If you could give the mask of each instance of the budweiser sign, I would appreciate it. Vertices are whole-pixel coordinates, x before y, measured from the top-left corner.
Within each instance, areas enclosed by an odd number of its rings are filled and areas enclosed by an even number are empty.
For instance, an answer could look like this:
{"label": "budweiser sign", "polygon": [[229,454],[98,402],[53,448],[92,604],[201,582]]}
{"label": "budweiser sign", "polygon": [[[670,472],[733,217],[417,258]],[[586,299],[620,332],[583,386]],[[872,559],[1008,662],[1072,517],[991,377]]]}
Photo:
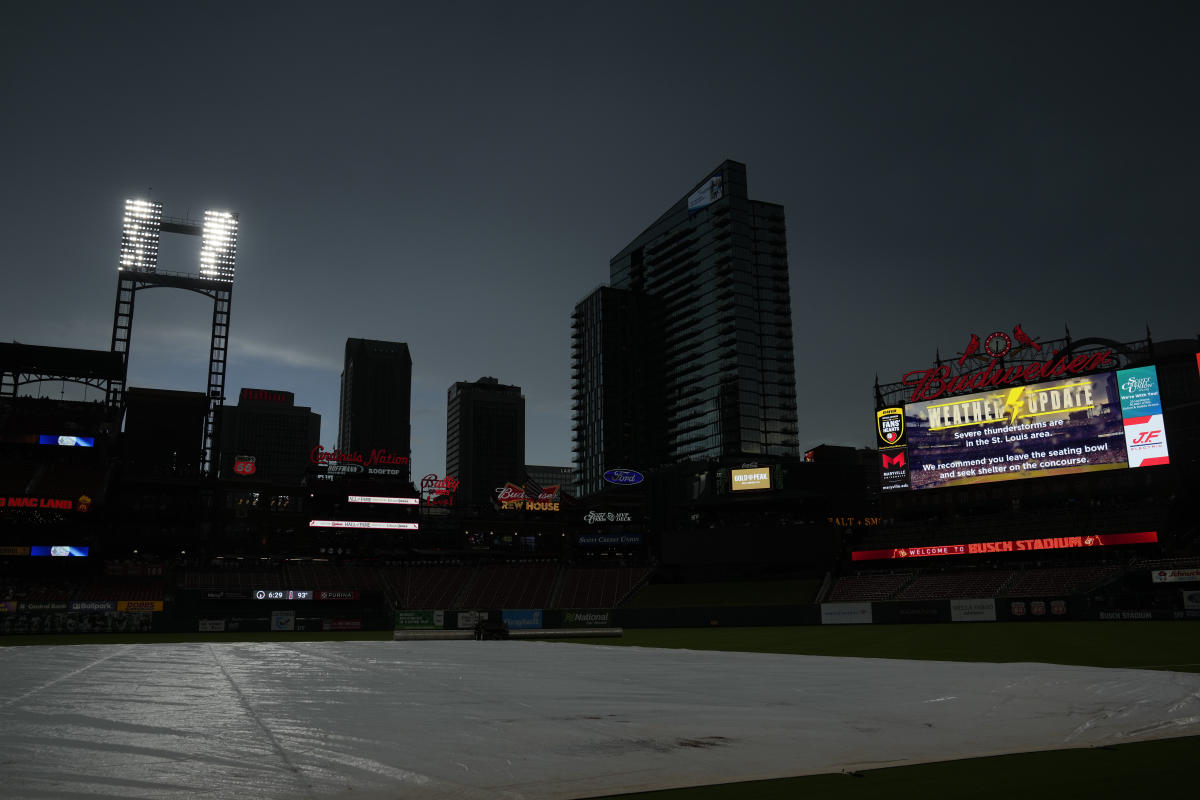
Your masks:
{"label": "budweiser sign", "polygon": [[957,374],[951,364],[943,364],[927,369],[910,371],[903,376],[902,382],[913,390],[909,402],[927,401],[945,396],[974,392],[1016,384],[1034,382],[1119,367],[1111,349],[1086,353],[1061,355],[1059,350],[1052,351],[1044,359],[1005,366],[1004,359],[1011,354],[1029,350],[1042,354],[1042,346],[1027,335],[1018,324],[1013,330],[1018,347],[1012,345],[1013,338],[1002,332],[994,332],[981,341],[975,333],[956,364],[961,370],[969,360],[986,362],[984,367]]}
{"label": "budweiser sign", "polygon": [[328,451],[319,445],[311,450],[310,457],[312,463],[319,465],[327,465],[332,463],[341,465],[352,464],[367,468],[382,466],[403,466],[409,464],[409,457],[389,453],[386,449],[373,449],[367,454],[357,451],[341,451],[337,449]]}
{"label": "budweiser sign", "polygon": [[535,495],[529,495],[523,487],[509,482],[503,487],[496,489],[497,500],[503,510],[554,511],[559,511],[558,494],[558,486],[548,486]]}

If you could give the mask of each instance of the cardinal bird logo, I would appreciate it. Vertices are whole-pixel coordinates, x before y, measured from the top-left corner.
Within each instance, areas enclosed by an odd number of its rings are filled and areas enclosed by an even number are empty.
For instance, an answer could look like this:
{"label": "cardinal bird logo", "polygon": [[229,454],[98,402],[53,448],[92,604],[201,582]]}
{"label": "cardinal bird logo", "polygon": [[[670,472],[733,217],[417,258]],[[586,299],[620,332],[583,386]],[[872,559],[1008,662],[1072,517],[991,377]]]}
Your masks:
{"label": "cardinal bird logo", "polygon": [[1018,343],[1032,347],[1040,353],[1042,349],[1041,345],[1029,337],[1022,329],[1020,324],[1018,323],[1013,330],[1014,337]]}
{"label": "cardinal bird logo", "polygon": [[970,342],[958,362],[958,366],[963,366],[967,359],[978,351],[980,347],[980,337],[976,334],[972,332]]}

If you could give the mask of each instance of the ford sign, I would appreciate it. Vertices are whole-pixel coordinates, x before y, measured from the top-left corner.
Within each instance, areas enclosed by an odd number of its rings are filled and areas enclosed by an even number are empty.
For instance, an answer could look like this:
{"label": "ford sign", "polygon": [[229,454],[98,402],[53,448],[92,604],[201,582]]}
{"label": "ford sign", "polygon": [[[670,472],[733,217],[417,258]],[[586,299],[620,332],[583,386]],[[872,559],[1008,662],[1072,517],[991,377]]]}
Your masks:
{"label": "ford sign", "polygon": [[618,485],[635,485],[644,481],[644,476],[640,473],[634,470],[626,469],[610,469],[604,473],[603,477],[606,482]]}

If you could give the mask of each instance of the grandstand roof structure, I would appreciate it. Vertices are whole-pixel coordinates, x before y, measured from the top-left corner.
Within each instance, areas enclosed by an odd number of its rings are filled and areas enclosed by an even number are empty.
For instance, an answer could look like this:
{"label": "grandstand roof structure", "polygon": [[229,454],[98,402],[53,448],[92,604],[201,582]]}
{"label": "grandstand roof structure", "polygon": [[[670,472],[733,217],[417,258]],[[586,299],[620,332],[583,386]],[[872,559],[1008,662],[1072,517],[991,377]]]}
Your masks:
{"label": "grandstand roof structure", "polygon": [[0,372],[3,378],[1,394],[16,397],[21,385],[47,380],[67,380],[102,389],[106,388],[109,381],[124,378],[124,368],[121,353],[105,350],[95,350],[12,343],[0,343]]}

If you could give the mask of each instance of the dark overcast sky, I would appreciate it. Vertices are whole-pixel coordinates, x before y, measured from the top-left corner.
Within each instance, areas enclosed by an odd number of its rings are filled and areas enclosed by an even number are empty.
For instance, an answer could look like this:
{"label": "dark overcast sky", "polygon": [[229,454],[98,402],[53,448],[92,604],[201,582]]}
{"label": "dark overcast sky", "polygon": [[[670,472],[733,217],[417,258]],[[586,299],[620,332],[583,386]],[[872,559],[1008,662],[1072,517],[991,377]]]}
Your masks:
{"label": "dark overcast sky", "polygon": [[[1099,336],[1121,339],[1196,337],[1198,150],[1198,3],[698,2],[640,3],[274,3],[24,3],[8,5],[0,29],[0,148],[4,185],[0,218],[0,340],[104,350],[110,345],[123,200],[148,192],[173,217],[226,207],[242,216],[226,393],[249,387],[290,390],[322,416],[322,443],[334,446],[342,353],[347,336],[406,341],[413,354],[413,474],[443,470],[447,387],[486,375],[524,387],[528,463],[570,464],[570,316],[576,302],[608,278],[608,260],[726,157],[748,164],[750,195],[786,207],[802,444],[873,444],[873,378],[892,379],[964,347],[970,334],[1022,327],[1036,338]],[[138,293],[129,384],[203,391],[212,303],[196,295],[158,290]],[[161,268],[194,271],[198,240],[164,235]]]}

